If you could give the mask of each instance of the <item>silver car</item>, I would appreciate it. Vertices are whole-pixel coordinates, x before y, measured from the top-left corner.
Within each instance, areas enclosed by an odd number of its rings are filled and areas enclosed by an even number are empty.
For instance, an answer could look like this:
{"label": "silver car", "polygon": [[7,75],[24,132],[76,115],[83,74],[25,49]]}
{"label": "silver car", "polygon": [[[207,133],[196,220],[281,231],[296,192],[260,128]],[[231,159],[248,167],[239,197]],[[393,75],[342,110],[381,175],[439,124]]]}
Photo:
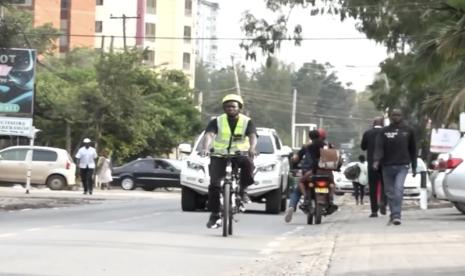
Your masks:
{"label": "silver car", "polygon": [[443,182],[443,186],[444,192],[448,199],[448,200],[452,202],[459,211],[465,214],[465,163],[463,162],[465,159],[465,137],[460,139],[460,140],[453,150],[449,152],[448,160],[445,160],[445,166],[446,168]]}

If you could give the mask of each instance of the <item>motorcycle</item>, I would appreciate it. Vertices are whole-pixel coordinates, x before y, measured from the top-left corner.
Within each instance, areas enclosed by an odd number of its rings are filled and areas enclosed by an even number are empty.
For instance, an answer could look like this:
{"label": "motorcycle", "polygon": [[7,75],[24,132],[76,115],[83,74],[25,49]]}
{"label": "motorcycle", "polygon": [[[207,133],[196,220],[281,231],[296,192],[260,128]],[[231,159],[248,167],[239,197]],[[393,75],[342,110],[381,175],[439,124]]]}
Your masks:
{"label": "motorcycle", "polygon": [[303,208],[307,215],[307,224],[321,224],[322,217],[330,214],[336,211],[333,209],[335,205],[332,205],[330,200],[332,185],[331,177],[327,175],[313,175],[311,179],[306,186],[307,191],[305,201]]}

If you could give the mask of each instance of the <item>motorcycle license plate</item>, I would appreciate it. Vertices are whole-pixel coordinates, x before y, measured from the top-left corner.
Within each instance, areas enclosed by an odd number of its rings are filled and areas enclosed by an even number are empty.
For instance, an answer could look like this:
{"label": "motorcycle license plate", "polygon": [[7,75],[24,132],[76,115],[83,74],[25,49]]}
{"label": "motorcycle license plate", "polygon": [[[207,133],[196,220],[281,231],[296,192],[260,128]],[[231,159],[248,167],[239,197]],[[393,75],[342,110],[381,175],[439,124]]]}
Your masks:
{"label": "motorcycle license plate", "polygon": [[315,192],[320,193],[329,193],[329,189],[327,188],[320,188],[316,187],[315,190]]}

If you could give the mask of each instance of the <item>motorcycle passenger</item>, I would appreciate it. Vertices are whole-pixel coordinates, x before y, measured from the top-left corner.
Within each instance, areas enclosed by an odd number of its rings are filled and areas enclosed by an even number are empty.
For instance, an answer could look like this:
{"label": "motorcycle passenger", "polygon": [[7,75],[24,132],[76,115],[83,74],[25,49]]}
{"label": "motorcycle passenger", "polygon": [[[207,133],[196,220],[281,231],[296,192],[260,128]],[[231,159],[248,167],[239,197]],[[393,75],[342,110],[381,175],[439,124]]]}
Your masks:
{"label": "motorcycle passenger", "polygon": [[[256,129],[250,118],[240,113],[243,107],[243,100],[240,95],[230,94],[224,97],[222,102],[224,113],[209,122],[205,130],[205,134],[203,143],[203,147],[200,153],[202,157],[208,155],[211,150],[209,167],[210,181],[208,196],[208,208],[211,212],[207,225],[208,228],[218,228],[220,225],[220,204],[221,180],[226,176],[226,171],[227,160],[220,155],[224,154],[242,152],[247,152],[248,156],[241,155],[233,158],[233,162],[240,168],[240,194],[243,202],[249,201],[248,197],[244,190],[249,186],[254,183],[253,174],[254,168],[253,159],[256,155],[257,133]],[[212,150],[210,149],[213,142]]]}
{"label": "motorcycle passenger", "polygon": [[[293,164],[297,164],[301,162],[302,176],[308,171],[312,169],[313,163],[315,162],[315,158],[313,158],[311,152],[315,150],[311,146],[313,141],[319,137],[319,133],[317,130],[309,131],[309,138],[310,140],[308,144],[302,146],[298,153],[292,156],[291,161]],[[297,184],[290,196],[289,206],[285,213],[285,222],[289,223],[292,219],[293,213],[296,211],[298,202],[302,196],[301,188]],[[302,179],[298,182],[302,181]]]}
{"label": "motorcycle passenger", "polygon": [[[317,130],[318,134],[312,134],[314,138],[312,140],[311,150],[310,152],[314,160],[313,160],[311,169],[307,173],[302,176],[301,181],[299,181],[299,186],[304,197],[307,201],[308,197],[306,195],[307,191],[306,186],[310,183],[312,175],[326,175],[329,177],[331,185],[329,191],[330,191],[329,198],[329,207],[325,214],[329,215],[335,212],[339,208],[334,202],[334,186],[335,184],[333,175],[332,170],[324,169],[319,168],[318,165],[320,157],[320,150],[325,147],[333,148],[333,146],[325,141],[326,137],[326,131],[321,128]],[[306,209],[309,203],[304,201],[303,209]]]}

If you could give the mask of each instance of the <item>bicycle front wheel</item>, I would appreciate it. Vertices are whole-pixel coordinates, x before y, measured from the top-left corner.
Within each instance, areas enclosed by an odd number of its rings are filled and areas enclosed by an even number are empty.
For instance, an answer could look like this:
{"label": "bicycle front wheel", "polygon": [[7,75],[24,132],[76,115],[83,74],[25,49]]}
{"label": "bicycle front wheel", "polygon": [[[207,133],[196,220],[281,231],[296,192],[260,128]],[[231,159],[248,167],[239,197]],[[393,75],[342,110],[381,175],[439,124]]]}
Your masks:
{"label": "bicycle front wheel", "polygon": [[227,238],[228,232],[228,226],[230,223],[231,209],[230,198],[231,200],[230,193],[230,188],[231,188],[230,184],[226,183],[225,183],[223,187],[223,211],[222,216],[223,236]]}

